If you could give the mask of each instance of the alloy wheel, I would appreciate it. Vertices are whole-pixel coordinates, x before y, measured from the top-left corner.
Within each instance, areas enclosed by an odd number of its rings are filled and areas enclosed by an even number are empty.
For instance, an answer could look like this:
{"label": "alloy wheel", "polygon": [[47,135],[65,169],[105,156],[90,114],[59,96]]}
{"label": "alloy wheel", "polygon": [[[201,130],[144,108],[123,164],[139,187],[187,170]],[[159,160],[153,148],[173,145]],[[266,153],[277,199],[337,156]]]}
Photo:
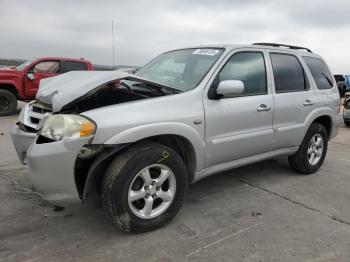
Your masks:
{"label": "alloy wheel", "polygon": [[321,159],[324,147],[324,143],[323,138],[321,134],[315,134],[311,139],[309,144],[307,154],[309,163],[312,165],[316,165],[320,160]]}
{"label": "alloy wheel", "polygon": [[155,164],[144,167],[135,177],[129,187],[128,196],[128,201],[131,211],[137,216],[141,218],[148,219],[158,216],[164,212],[170,205],[174,199],[176,188],[176,179],[172,170],[167,166],[160,164]]}

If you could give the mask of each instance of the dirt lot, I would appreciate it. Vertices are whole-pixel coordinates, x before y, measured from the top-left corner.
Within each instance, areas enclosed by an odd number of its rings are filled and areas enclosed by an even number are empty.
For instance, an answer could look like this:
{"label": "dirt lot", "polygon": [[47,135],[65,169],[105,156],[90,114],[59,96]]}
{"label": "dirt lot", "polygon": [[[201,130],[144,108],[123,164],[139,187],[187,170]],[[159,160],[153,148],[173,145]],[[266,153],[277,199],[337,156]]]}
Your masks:
{"label": "dirt lot", "polygon": [[9,129],[16,121],[16,116],[0,117],[0,261],[187,261],[318,261],[350,261],[350,130],[344,127],[340,128],[337,138],[331,142],[325,163],[318,173],[308,176],[298,175],[289,169],[285,158],[280,158],[223,173],[206,179],[190,187],[184,207],[173,221],[165,227],[153,232],[142,234],[126,234],[119,231],[112,224],[98,203],[89,203],[82,205],[75,203],[66,203],[64,210],[58,211],[49,203],[43,201],[29,190],[28,168],[19,164],[10,140]]}

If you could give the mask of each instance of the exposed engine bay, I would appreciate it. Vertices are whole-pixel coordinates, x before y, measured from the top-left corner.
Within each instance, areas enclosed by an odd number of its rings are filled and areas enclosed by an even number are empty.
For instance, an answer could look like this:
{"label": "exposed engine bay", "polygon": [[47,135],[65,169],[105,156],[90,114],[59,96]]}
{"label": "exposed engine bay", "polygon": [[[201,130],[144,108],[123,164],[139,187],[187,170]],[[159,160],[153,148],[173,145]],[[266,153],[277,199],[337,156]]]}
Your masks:
{"label": "exposed engine bay", "polygon": [[79,113],[97,108],[128,102],[156,97],[165,95],[166,93],[161,91],[158,89],[152,89],[145,86],[141,88],[144,85],[138,84],[138,87],[129,88],[122,84],[116,84],[115,82],[109,83],[102,87],[96,92],[90,95],[85,96],[81,99],[72,102],[65,106],[61,111],[63,113]]}
{"label": "exposed engine bay", "polygon": [[97,92],[91,94],[71,102],[61,109],[61,113],[79,113],[97,108],[113,105],[144,99],[172,94],[177,93],[176,91],[158,87],[152,85],[148,83],[137,82],[133,81],[117,81],[115,82],[108,83],[101,87],[99,87]]}

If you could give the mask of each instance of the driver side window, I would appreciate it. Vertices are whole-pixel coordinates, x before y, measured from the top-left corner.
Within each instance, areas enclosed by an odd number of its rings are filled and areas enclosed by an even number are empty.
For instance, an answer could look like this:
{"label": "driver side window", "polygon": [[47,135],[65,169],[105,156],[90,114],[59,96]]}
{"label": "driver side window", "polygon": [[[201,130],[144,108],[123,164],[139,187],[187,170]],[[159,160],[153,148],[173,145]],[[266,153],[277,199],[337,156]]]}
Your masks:
{"label": "driver side window", "polygon": [[44,62],[40,62],[34,66],[33,73],[45,73],[56,74],[58,73],[60,68],[59,63],[58,61],[42,61]]}
{"label": "driver side window", "polygon": [[261,52],[242,52],[232,55],[231,58],[227,62],[218,75],[218,82],[226,80],[241,80],[244,84],[244,91],[243,95],[258,95],[267,93],[267,83],[265,63],[264,57]]}

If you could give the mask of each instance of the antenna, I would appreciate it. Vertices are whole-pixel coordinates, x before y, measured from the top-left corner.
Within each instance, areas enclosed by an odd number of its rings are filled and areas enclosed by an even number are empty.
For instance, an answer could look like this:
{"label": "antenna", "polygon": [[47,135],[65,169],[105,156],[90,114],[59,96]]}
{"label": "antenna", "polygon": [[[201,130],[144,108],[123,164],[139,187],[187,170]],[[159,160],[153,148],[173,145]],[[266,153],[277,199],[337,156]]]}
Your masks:
{"label": "antenna", "polygon": [[115,44],[114,29],[114,20],[112,20],[112,51],[113,67],[112,65],[113,70],[115,69],[115,65],[116,61],[115,56]]}

